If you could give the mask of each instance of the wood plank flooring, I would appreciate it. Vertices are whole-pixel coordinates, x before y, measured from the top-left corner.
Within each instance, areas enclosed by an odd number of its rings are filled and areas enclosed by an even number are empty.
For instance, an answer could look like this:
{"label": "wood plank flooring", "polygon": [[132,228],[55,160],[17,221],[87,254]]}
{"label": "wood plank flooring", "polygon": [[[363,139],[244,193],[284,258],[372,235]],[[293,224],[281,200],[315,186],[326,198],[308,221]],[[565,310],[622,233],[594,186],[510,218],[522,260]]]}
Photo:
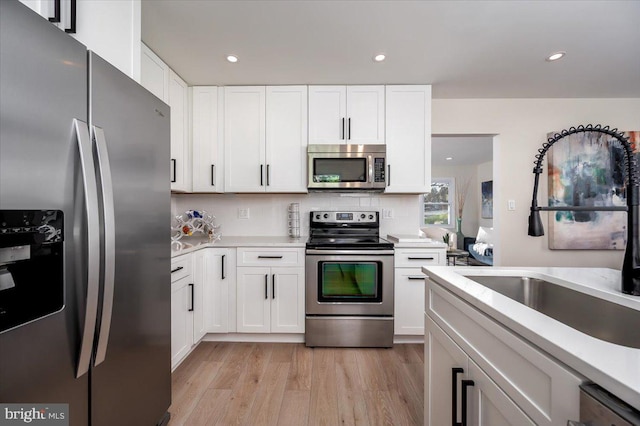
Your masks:
{"label": "wood plank flooring", "polygon": [[399,344],[390,349],[308,348],[300,344],[202,342],[176,370],[172,376],[172,398],[170,426],[233,425],[296,425],[423,425],[424,367],[423,344]]}

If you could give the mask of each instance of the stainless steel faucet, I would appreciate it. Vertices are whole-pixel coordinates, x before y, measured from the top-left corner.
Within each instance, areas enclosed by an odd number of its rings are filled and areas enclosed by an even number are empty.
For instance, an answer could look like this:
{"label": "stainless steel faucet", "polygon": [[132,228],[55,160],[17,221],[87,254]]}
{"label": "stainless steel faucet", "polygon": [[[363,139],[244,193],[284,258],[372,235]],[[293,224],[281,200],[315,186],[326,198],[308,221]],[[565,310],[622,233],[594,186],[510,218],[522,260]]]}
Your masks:
{"label": "stainless steel faucet", "polygon": [[[537,237],[545,235],[539,211],[627,211],[627,241],[621,276],[621,291],[626,294],[640,296],[640,247],[639,220],[640,178],[636,161],[630,142],[623,134],[613,128],[589,125],[585,126],[572,127],[559,133],[548,139],[536,156],[535,166],[533,172],[535,176],[532,203],[530,210],[528,235]],[[580,206],[548,206],[538,207],[537,202],[537,194],[543,159],[550,147],[562,138],[574,134],[587,132],[604,133],[616,139],[624,147],[627,176],[626,192],[627,206],[604,206],[600,207]]]}

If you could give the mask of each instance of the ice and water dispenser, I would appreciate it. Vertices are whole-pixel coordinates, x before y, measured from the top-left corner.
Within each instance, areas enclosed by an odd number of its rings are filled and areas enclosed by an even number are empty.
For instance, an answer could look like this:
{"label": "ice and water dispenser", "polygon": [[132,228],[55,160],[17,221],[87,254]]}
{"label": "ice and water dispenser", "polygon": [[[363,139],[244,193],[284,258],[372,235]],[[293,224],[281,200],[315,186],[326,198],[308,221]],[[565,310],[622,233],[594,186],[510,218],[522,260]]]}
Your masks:
{"label": "ice and water dispenser", "polygon": [[61,310],[64,306],[63,227],[63,212],[58,210],[0,210],[0,333]]}

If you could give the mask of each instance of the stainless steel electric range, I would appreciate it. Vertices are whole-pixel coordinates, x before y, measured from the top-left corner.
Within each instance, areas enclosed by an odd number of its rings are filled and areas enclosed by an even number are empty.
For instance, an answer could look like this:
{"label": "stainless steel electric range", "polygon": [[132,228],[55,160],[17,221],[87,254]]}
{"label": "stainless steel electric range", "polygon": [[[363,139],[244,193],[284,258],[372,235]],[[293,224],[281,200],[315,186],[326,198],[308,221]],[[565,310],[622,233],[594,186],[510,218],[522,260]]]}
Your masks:
{"label": "stainless steel electric range", "polygon": [[393,244],[379,237],[379,213],[374,211],[311,211],[310,216],[310,236],[306,246],[306,325],[305,340],[307,346],[350,347],[391,347],[393,343],[394,315],[394,253]]}

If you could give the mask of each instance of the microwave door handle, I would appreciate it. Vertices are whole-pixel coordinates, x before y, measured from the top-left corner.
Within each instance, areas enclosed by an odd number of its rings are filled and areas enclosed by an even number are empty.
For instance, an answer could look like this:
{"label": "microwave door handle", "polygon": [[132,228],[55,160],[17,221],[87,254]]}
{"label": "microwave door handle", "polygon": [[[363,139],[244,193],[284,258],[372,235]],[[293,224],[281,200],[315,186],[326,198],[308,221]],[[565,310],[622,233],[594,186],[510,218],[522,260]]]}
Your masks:
{"label": "microwave door handle", "polygon": [[374,179],[373,178],[373,162],[374,160],[372,156],[368,156],[368,169],[369,183],[372,184],[373,184]]}
{"label": "microwave door handle", "polygon": [[104,130],[96,126],[92,126],[93,137],[97,154],[97,164],[101,182],[104,220],[104,277],[103,304],[94,365],[97,366],[105,360],[111,326],[115,283],[115,218],[113,188],[110,164]]}
{"label": "microwave door handle", "polygon": [[85,313],[76,374],[77,379],[88,372],[93,351],[99,294],[100,250],[100,236],[99,209],[96,178],[92,147],[87,123],[75,118],[73,122],[78,146],[85,201],[85,213],[87,229],[87,279]]}

